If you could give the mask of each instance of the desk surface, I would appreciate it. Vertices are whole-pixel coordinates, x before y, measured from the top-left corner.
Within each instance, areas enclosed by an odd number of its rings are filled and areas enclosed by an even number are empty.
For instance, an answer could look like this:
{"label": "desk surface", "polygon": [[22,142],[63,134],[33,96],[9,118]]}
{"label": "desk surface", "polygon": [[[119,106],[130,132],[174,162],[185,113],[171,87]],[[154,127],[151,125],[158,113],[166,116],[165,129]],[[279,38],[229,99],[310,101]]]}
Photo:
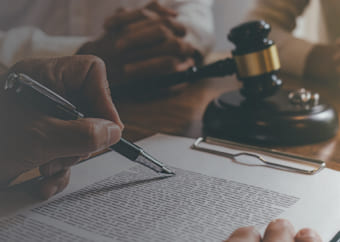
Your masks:
{"label": "desk surface", "polygon": [[[168,134],[196,138],[202,134],[202,120],[203,114],[208,103],[213,99],[225,92],[237,89],[241,85],[234,76],[224,78],[214,78],[200,81],[196,83],[182,86],[168,92],[162,94],[156,97],[132,100],[122,100],[116,101],[117,108],[125,125],[124,137],[133,141],[147,137],[159,132]],[[328,167],[340,171],[340,131],[337,136],[330,140],[316,144],[292,147],[275,147],[275,149],[319,159],[326,161]],[[317,89],[321,95],[322,99],[331,104],[340,112],[340,95],[330,89],[326,89],[315,86],[310,87],[308,83],[307,87],[312,89]],[[305,86],[306,84],[288,77],[282,77],[287,88],[296,88]]]}

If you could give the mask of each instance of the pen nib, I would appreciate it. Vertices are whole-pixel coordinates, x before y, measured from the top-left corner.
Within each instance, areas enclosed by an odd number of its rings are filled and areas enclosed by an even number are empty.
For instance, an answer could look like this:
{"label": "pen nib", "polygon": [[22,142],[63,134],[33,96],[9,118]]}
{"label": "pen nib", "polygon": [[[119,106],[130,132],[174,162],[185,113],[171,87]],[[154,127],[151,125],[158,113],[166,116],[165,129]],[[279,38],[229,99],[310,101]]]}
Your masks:
{"label": "pen nib", "polygon": [[158,173],[162,174],[171,175],[171,176],[176,174],[175,173],[165,166],[159,161],[144,151],[142,150],[139,157],[135,161],[153,170]]}
{"label": "pen nib", "polygon": [[174,174],[175,176],[175,173],[169,169],[165,167],[163,167],[161,173],[173,176]]}

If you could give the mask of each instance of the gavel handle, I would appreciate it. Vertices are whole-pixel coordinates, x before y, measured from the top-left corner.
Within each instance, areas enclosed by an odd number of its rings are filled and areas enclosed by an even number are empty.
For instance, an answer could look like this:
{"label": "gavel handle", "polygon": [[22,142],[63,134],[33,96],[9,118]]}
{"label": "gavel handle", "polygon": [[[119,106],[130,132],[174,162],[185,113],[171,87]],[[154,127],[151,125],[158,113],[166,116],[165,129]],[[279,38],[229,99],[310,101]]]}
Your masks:
{"label": "gavel handle", "polygon": [[[201,79],[213,77],[221,77],[229,75],[236,73],[236,64],[234,59],[228,58],[211,64],[199,67],[194,66],[185,71],[181,72],[172,73],[167,75],[149,79],[141,80],[137,80],[131,81],[124,83],[124,87],[120,85],[120,88],[131,87],[137,89],[164,88],[177,85],[183,83],[190,82],[194,82]],[[116,87],[111,87],[114,89]]]}
{"label": "gavel handle", "polygon": [[234,59],[228,58],[211,64],[199,67],[194,66],[183,72],[174,73],[166,76],[162,79],[163,78],[157,78],[160,85],[164,85],[164,87],[175,85],[186,82],[194,82],[198,80],[207,78],[216,77],[221,77],[234,74],[236,71],[236,65]]}

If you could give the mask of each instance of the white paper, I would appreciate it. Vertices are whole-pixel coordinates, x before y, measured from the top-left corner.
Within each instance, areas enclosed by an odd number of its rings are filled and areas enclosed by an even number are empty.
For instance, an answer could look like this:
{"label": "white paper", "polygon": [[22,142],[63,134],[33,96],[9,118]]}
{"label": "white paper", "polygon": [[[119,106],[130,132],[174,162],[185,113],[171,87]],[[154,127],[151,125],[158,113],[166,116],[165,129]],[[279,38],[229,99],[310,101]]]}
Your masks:
{"label": "white paper", "polygon": [[138,143],[148,152],[174,169],[177,175],[166,179],[143,167],[127,160],[114,152],[105,154],[72,169],[71,183],[67,190],[53,199],[41,204],[23,192],[0,193],[0,216],[0,240],[19,241],[171,241],[205,240],[220,241],[226,238],[236,227],[253,225],[263,230],[268,222],[278,217],[289,219],[297,229],[308,227],[314,228],[321,234],[325,241],[330,240],[340,227],[340,173],[326,169],[313,176],[290,173],[263,167],[252,167],[236,164],[229,159],[189,149],[194,140],[163,135],[157,135]]}

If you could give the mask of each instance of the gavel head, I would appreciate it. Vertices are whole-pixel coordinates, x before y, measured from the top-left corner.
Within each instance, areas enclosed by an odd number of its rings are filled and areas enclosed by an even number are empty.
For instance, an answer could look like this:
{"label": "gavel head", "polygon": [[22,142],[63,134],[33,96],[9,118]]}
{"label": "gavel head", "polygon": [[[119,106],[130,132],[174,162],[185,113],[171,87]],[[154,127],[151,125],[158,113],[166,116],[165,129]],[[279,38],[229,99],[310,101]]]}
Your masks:
{"label": "gavel head", "polygon": [[232,29],[227,38],[237,47],[232,52],[236,65],[238,79],[243,82],[243,88],[240,90],[242,95],[249,99],[264,98],[272,95],[282,87],[282,81],[277,76],[277,74],[280,69],[280,63],[277,48],[273,41],[268,39],[271,28],[269,24],[264,21],[253,21],[238,26]]}

